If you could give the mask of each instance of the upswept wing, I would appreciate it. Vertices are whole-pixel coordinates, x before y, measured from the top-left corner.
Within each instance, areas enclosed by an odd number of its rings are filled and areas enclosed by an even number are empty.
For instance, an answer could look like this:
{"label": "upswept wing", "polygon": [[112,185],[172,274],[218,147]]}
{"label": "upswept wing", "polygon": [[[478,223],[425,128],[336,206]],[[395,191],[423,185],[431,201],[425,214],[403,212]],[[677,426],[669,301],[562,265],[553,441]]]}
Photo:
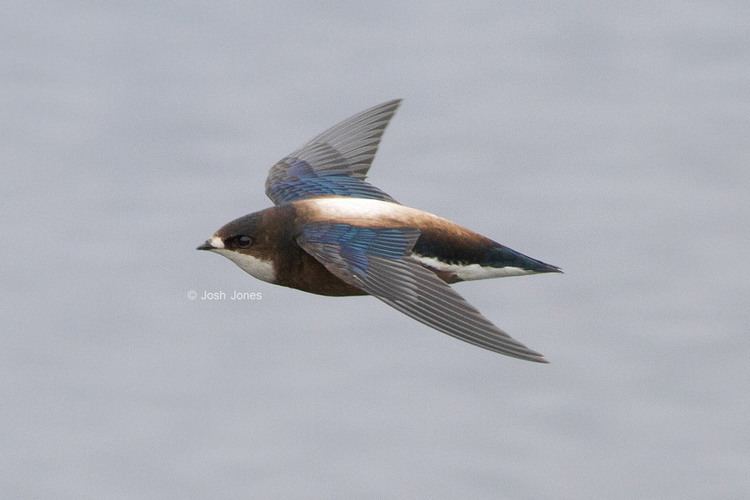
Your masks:
{"label": "upswept wing", "polygon": [[364,181],[374,158],[384,131],[402,100],[397,99],[386,102],[355,115],[343,121],[319,135],[300,148],[284,158],[271,168],[266,181],[266,194],[277,205],[301,199],[319,196],[332,195],[374,199],[395,202],[390,196],[379,189]]}
{"label": "upswept wing", "polygon": [[543,356],[520,343],[495,326],[476,309],[432,272],[407,256],[421,233],[415,228],[367,228],[344,224],[314,223],[303,227],[298,243],[332,273],[350,285],[357,287],[422,323],[461,340],[498,353],[534,362],[546,362]]}

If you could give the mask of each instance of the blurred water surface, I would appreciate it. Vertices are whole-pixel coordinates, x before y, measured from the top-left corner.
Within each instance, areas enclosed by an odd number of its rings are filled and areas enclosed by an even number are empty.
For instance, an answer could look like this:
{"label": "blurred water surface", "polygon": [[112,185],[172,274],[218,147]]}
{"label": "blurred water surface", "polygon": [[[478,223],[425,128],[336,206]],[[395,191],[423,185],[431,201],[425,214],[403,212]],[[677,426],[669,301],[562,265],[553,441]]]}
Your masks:
{"label": "blurred water surface", "polygon": [[[745,498],[750,491],[749,312],[750,65],[749,10],[744,2],[527,3],[521,2],[344,3],[237,2],[11,3],[0,20],[1,197],[3,334],[0,338],[0,488],[6,498],[609,498]],[[500,357],[429,330],[370,298],[327,299],[255,281],[225,260],[193,249],[225,221],[270,205],[263,193],[264,176],[275,161],[327,127],[362,109],[394,97],[406,98],[386,135],[369,179],[400,201],[450,218],[533,256],[564,267],[566,274],[459,284],[457,289],[497,324],[552,360],[548,367]],[[190,301],[189,290],[260,291],[260,301]]]}

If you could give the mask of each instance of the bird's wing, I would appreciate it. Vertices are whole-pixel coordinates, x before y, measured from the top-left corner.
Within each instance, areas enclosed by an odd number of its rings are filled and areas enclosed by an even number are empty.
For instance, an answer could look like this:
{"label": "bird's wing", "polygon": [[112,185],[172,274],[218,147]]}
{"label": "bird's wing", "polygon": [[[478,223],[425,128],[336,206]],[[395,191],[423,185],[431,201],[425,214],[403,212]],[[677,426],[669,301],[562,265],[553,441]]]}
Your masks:
{"label": "bird's wing", "polygon": [[325,266],[330,272],[350,285],[357,287],[407,315],[435,329],[459,339],[495,352],[530,361],[546,362],[543,356],[520,343],[495,326],[463,298],[433,273],[408,256],[420,233],[417,229],[405,227],[397,228],[370,228],[331,223],[312,223],[304,226],[297,240],[301,247]]}
{"label": "bird's wing", "polygon": [[319,135],[303,146],[281,160],[270,169],[266,182],[266,194],[277,205],[305,198],[328,195],[332,195],[374,199],[395,202],[390,196],[372,185],[364,181],[378,148],[379,143],[385,129],[401,101],[397,99],[383,103],[353,116],[343,121]]}

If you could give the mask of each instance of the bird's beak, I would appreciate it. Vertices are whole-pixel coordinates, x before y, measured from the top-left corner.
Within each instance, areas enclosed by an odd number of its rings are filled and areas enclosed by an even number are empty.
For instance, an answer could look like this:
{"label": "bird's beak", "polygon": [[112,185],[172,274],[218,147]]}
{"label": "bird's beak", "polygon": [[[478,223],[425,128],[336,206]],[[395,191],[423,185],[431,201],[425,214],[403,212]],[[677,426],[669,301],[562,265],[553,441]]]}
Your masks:
{"label": "bird's beak", "polygon": [[204,243],[196,248],[199,250],[209,250],[221,249],[225,248],[222,239],[218,236],[213,236]]}

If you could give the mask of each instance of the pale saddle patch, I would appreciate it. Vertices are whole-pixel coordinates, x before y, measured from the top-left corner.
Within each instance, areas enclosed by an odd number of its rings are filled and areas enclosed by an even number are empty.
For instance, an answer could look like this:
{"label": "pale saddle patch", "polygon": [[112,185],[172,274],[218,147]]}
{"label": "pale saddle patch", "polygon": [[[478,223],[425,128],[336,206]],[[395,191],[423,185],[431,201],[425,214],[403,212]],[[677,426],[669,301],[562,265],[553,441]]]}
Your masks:
{"label": "pale saddle patch", "polygon": [[416,209],[390,202],[370,199],[334,196],[302,200],[294,203],[310,216],[312,221],[333,220],[339,221],[360,220],[368,220],[377,221],[383,219],[394,219],[406,221],[419,216],[431,216]]}

